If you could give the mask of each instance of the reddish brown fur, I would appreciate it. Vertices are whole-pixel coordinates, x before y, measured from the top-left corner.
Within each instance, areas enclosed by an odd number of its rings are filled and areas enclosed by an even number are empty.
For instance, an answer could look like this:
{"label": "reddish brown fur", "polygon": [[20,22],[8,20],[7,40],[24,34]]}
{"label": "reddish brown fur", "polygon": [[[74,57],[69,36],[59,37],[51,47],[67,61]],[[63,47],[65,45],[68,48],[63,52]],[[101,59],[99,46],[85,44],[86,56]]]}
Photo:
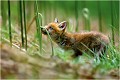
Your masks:
{"label": "reddish brown fur", "polygon": [[[91,32],[75,33],[69,33],[65,31],[66,27],[66,23],[65,21],[60,23],[54,22],[49,24],[45,27],[50,34],[51,38],[62,48],[66,50],[70,50],[70,49],[74,50],[75,54],[72,56],[77,57],[78,55],[82,55],[83,52],[89,52],[94,53],[92,52],[100,54],[103,50],[104,51],[106,46],[109,42],[109,41],[108,37],[104,35],[101,33],[91,31]],[[46,31],[43,28],[42,32],[43,30],[43,34],[45,34]]]}

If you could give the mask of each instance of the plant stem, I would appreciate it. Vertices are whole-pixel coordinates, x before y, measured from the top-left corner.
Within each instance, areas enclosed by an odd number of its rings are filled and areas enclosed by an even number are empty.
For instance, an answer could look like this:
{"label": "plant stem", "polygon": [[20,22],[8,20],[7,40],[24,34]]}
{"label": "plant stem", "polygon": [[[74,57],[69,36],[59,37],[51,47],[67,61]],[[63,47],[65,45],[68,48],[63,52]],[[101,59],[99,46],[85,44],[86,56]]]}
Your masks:
{"label": "plant stem", "polygon": [[83,13],[84,26],[86,30],[90,31],[90,17],[88,8],[84,8],[82,13]]}
{"label": "plant stem", "polygon": [[42,32],[41,34],[42,30],[41,32],[42,19],[40,22],[40,15],[38,13],[38,6],[37,1],[35,1],[34,6],[36,19],[36,23],[37,35],[39,43],[39,48],[40,46],[39,50],[40,48],[40,53],[42,53]]}
{"label": "plant stem", "polygon": [[9,28],[9,34],[10,44],[12,47],[12,39],[11,26],[11,18],[10,5],[10,1],[8,0],[8,16]]}
{"label": "plant stem", "polygon": [[20,17],[20,21],[21,31],[21,35],[22,43],[22,47],[24,47],[24,42],[23,29],[23,24],[22,19],[23,21],[22,16],[22,3],[23,2],[19,1],[19,5]]}
{"label": "plant stem", "polygon": [[100,1],[97,1],[98,5],[97,3],[98,7],[98,11],[99,23],[99,31],[102,32],[102,19],[101,12],[101,8]]}
{"label": "plant stem", "polygon": [[79,24],[78,19],[78,1],[75,1],[75,12],[76,24],[76,32],[78,32],[78,22]]}
{"label": "plant stem", "polygon": [[24,24],[25,36],[25,48],[27,51],[27,36],[26,25],[26,21],[25,8],[25,1],[23,1],[23,9],[24,15],[23,13],[24,19]]}
{"label": "plant stem", "polygon": [[7,29],[6,24],[7,19],[6,8],[4,8],[8,5],[6,5],[6,1],[1,1],[1,11],[2,21],[2,25],[3,29]]}
{"label": "plant stem", "polygon": [[111,23],[112,27],[111,25],[112,33],[112,43],[115,44],[114,39],[114,20],[113,7],[113,1],[111,1]]}

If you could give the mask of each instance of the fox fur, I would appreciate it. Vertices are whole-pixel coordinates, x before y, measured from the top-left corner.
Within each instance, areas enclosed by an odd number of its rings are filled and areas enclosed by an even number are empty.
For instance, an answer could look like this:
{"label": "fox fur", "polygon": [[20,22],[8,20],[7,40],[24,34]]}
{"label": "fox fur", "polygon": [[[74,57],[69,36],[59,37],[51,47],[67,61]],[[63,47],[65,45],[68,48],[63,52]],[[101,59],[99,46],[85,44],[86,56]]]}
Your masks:
{"label": "fox fur", "polygon": [[68,22],[64,21],[60,23],[59,23],[57,19],[55,19],[55,21],[45,26],[46,27],[42,29],[42,33],[45,35],[47,35],[47,31],[48,32],[54,42],[58,44],[59,46],[65,50],[73,50],[74,52],[75,53],[71,56],[75,57],[79,57],[77,56],[82,55],[85,51],[85,53],[89,53],[89,52],[94,54],[94,53],[99,55],[105,51],[107,44],[108,46],[109,41],[108,37],[105,35],[101,33],[93,31],[88,32],[76,33],[70,33],[66,31],[67,23]]}

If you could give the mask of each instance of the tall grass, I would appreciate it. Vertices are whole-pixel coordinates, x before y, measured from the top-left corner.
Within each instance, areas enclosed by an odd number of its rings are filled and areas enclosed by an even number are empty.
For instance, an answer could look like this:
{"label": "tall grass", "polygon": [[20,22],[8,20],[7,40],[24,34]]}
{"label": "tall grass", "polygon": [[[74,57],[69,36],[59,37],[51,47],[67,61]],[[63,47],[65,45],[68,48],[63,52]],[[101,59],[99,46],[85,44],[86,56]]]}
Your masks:
{"label": "tall grass", "polygon": [[22,19],[23,21],[22,14],[22,1],[19,1],[19,14],[20,12],[19,16],[20,22],[21,31],[21,35],[22,47],[24,47],[24,38],[23,27],[23,23]]}
{"label": "tall grass", "polygon": [[101,63],[100,63],[103,68],[104,64],[106,69],[107,67],[108,69],[113,68],[119,68],[120,56],[119,52],[116,46],[114,46],[112,42],[111,42],[108,47],[106,53],[108,53],[101,58]]}
{"label": "tall grass", "polygon": [[25,48],[27,51],[27,37],[26,24],[26,14],[24,13],[26,13],[25,9],[26,11],[25,6],[25,1],[23,1],[23,10],[24,22],[24,26],[25,38]]}
{"label": "tall grass", "polygon": [[41,31],[42,33],[41,29],[42,23],[42,19],[39,14],[38,9],[38,7],[37,0],[34,2],[34,7],[36,19],[36,23],[37,35],[38,40],[39,44],[40,53],[42,53],[42,34]]}
{"label": "tall grass", "polygon": [[7,3],[6,5],[7,1],[1,1],[1,10],[2,22],[2,28],[4,29],[8,28],[6,26],[7,16],[6,12],[7,8],[6,10]]}
{"label": "tall grass", "polygon": [[82,14],[83,16],[84,25],[85,29],[90,31],[90,18],[89,9],[87,8],[83,8]]}
{"label": "tall grass", "polygon": [[[120,52],[120,27],[119,27],[118,37],[119,37],[118,42],[119,46],[118,44],[119,50]],[[120,21],[120,16],[119,19]],[[120,26],[120,23],[119,24]]]}
{"label": "tall grass", "polygon": [[113,1],[110,2],[111,8],[111,24],[112,36],[112,40],[114,45],[115,43],[114,40],[115,42],[114,37],[114,11],[113,6],[114,8],[113,4]]}
{"label": "tall grass", "polygon": [[12,37],[11,24],[11,14],[10,5],[10,1],[8,0],[8,16],[9,28],[9,34],[10,44],[12,47]]}
{"label": "tall grass", "polygon": [[78,1],[75,1],[75,15],[76,23],[76,27],[75,31],[78,32],[78,22],[79,24],[78,19]]}
{"label": "tall grass", "polygon": [[[102,54],[105,54],[100,56],[102,57],[96,58],[95,58],[88,53],[85,53],[81,56],[70,61],[76,64],[77,63],[79,63],[86,64],[86,60],[87,62],[92,60],[93,63],[91,64],[94,65],[95,69],[96,67],[98,71],[99,70],[106,72],[105,71],[112,69],[118,69],[119,68],[120,56],[119,52],[117,48],[118,47],[116,47],[111,43],[113,42],[110,42],[107,48],[105,53]],[[56,52],[60,58],[66,61],[67,61],[72,54],[69,53],[71,52],[66,51],[62,51],[57,49]],[[95,52],[94,54],[96,54]]]}
{"label": "tall grass", "polygon": [[[42,26],[42,18],[43,20],[42,14],[38,12],[38,5],[36,0],[34,3],[34,11],[35,15],[32,20],[28,26],[27,31],[29,30],[31,25],[32,25],[34,21],[36,21],[36,25],[37,37],[39,44],[39,49],[41,54],[42,50],[42,34],[41,29],[45,27]],[[46,31],[48,35],[48,37],[50,40],[51,45],[52,49],[52,57],[54,54],[54,52],[52,40],[47,30]],[[44,50],[44,49],[43,48],[43,50]]]}
{"label": "tall grass", "polygon": [[52,49],[52,53],[51,57],[55,56],[54,55],[54,50],[52,40],[48,31],[47,32],[47,28],[46,31],[50,40],[51,45]]}
{"label": "tall grass", "polygon": [[101,6],[100,1],[97,1],[98,9],[98,13],[99,25],[99,31],[102,32],[102,19],[101,10]]}

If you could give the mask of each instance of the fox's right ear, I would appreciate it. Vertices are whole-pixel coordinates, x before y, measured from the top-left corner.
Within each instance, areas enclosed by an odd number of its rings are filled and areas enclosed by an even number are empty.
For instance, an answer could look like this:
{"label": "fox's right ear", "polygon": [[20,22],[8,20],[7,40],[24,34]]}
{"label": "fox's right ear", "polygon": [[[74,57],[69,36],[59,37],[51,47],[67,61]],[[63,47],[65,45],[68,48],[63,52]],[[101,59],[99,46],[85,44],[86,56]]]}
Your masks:
{"label": "fox's right ear", "polygon": [[54,21],[54,22],[58,23],[58,19],[56,17]]}

